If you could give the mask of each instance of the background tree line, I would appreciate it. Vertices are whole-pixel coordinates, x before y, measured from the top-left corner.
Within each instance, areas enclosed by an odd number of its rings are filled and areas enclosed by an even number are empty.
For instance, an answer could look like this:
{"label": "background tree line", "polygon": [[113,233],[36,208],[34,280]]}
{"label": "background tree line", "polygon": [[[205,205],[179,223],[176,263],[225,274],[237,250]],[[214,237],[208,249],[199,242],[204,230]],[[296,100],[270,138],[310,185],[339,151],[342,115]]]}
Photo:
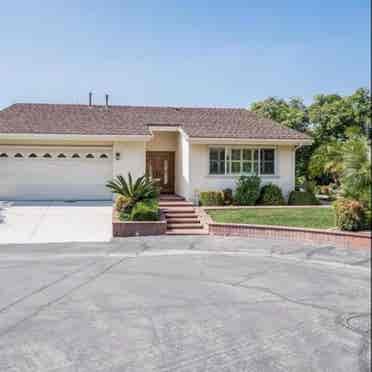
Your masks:
{"label": "background tree line", "polygon": [[310,167],[310,161],[312,157],[320,147],[330,144],[341,143],[347,140],[351,134],[367,137],[371,127],[371,98],[370,91],[365,88],[359,88],[351,96],[343,96],[336,94],[320,94],[315,96],[311,104],[305,105],[301,98],[292,98],[288,100],[278,98],[270,97],[262,101],[256,102],[251,105],[250,110],[263,117],[269,118],[286,126],[309,134],[313,139],[313,144],[299,149],[296,155],[296,176],[316,179],[319,184],[326,184],[331,183],[334,177],[331,169],[319,167]]}

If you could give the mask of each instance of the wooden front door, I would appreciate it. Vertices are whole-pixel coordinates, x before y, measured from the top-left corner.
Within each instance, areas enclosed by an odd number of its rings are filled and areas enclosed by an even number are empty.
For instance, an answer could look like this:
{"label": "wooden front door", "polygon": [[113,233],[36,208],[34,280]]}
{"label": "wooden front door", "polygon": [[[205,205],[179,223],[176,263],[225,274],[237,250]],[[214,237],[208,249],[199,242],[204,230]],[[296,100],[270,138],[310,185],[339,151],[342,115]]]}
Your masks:
{"label": "wooden front door", "polygon": [[159,186],[162,193],[174,193],[175,176],[174,163],[174,152],[164,152],[152,151],[146,153],[146,174],[154,180]]}

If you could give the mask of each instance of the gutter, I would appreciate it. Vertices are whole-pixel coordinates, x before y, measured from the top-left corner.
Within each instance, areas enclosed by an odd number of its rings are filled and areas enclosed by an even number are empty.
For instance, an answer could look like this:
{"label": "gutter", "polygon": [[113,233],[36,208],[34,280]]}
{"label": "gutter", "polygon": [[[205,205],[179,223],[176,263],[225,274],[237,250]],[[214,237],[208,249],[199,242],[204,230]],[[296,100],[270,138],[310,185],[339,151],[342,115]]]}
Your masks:
{"label": "gutter", "polygon": [[151,140],[152,136],[150,135],[92,135],[70,134],[43,134],[21,133],[0,133],[0,140],[31,140],[50,141],[54,140],[69,141],[77,140],[75,141],[94,141],[109,142],[124,141],[122,142],[133,141],[146,142]]}
{"label": "gutter", "polygon": [[298,146],[311,145],[313,141],[310,139],[302,139],[304,140],[298,139],[274,139],[244,138],[212,138],[194,137],[190,137],[190,143],[201,144],[249,144],[260,145],[264,144],[277,145],[294,145]]}

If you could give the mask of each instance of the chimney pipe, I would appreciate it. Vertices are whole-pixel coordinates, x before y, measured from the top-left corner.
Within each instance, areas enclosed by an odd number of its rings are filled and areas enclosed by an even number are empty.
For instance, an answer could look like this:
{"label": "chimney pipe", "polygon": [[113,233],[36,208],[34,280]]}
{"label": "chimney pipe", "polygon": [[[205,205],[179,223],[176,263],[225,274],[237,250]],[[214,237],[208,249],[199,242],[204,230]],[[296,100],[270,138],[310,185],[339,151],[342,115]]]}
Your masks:
{"label": "chimney pipe", "polygon": [[89,106],[92,106],[92,96],[93,96],[92,92],[89,92]]}
{"label": "chimney pipe", "polygon": [[110,107],[109,106],[109,95],[107,94],[105,94],[105,100],[106,108]]}

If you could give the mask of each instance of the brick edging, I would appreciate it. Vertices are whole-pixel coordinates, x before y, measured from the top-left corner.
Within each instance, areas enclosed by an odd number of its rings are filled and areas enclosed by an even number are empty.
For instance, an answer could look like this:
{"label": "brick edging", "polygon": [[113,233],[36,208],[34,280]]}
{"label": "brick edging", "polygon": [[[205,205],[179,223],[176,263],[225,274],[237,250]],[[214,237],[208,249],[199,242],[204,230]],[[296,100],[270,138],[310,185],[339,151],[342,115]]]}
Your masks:
{"label": "brick edging", "polygon": [[160,212],[160,221],[123,221],[119,220],[117,216],[117,212],[113,209],[112,220],[112,229],[113,237],[118,237],[141,236],[162,235],[166,233],[167,223],[164,214]]}
{"label": "brick edging", "polygon": [[326,230],[302,228],[283,226],[261,225],[241,224],[215,223],[213,221],[209,223],[208,230],[210,235],[229,236],[240,236],[256,238],[264,238],[281,239],[303,241],[308,241],[319,244],[330,244],[343,247],[370,249],[372,240],[371,237],[371,233],[365,233]]}
{"label": "brick edging", "polygon": [[256,205],[246,206],[240,205],[218,206],[205,206],[201,208],[207,211],[220,210],[231,210],[252,209],[300,209],[298,208],[305,209],[319,208],[322,209],[327,208],[331,208],[331,205],[326,205],[322,204],[324,205]]}

